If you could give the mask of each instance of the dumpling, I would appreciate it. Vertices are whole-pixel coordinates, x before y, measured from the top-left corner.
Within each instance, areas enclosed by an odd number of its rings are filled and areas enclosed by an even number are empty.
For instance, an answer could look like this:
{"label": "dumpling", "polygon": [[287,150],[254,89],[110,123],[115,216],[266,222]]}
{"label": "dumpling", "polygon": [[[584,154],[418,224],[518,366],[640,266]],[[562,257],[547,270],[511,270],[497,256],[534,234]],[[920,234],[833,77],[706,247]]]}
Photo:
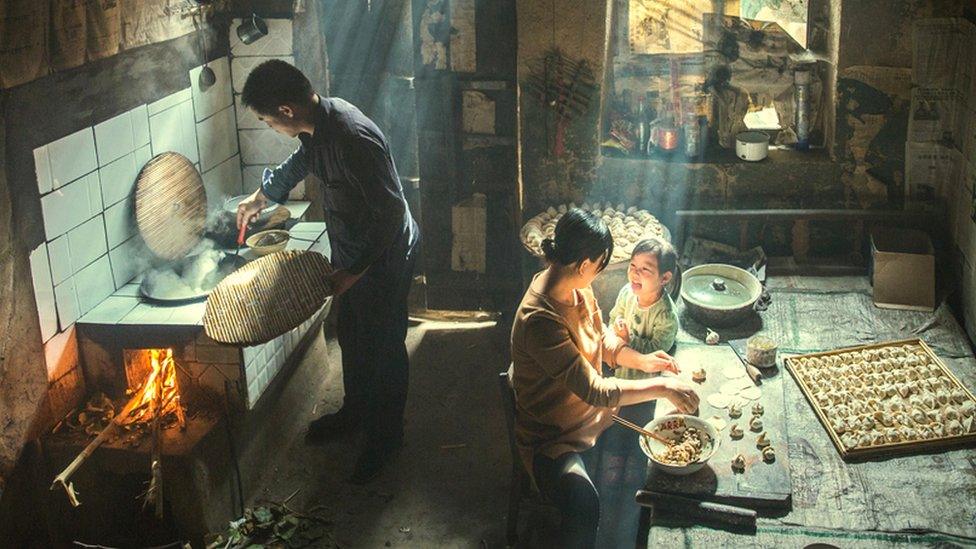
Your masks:
{"label": "dumpling", "polygon": [[957,409],[950,405],[944,407],[942,411],[942,417],[945,421],[960,420],[960,415]]}
{"label": "dumpling", "polygon": [[757,432],[762,431],[763,427],[763,422],[758,416],[755,416],[750,420],[749,425],[751,430]]}
{"label": "dumpling", "polygon": [[957,436],[965,433],[965,429],[959,420],[951,420],[946,426],[946,433],[951,436]]}
{"label": "dumpling", "polygon": [[858,438],[854,435],[850,433],[847,433],[843,435],[842,434],[841,439],[842,444],[848,451],[858,446]]}
{"label": "dumpling", "polygon": [[901,435],[897,429],[893,428],[889,428],[884,431],[884,434],[887,442],[892,443],[900,442],[902,439]]}
{"label": "dumpling", "polygon": [[731,466],[734,471],[741,472],[745,470],[745,459],[742,454],[738,454],[732,459]]}
{"label": "dumpling", "polygon": [[918,424],[927,424],[929,421],[924,411],[918,408],[913,408],[910,413],[910,418]]}
{"label": "dumpling", "polygon": [[762,454],[763,460],[767,462],[771,462],[775,460],[775,452],[772,446],[768,446],[762,449]]}

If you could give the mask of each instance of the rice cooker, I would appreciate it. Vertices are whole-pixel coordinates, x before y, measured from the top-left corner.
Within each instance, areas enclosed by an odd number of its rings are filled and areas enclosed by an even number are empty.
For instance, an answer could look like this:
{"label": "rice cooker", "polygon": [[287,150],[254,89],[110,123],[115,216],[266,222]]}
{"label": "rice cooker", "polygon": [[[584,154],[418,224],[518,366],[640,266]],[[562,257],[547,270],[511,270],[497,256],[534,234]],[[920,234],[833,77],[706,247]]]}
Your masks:
{"label": "rice cooker", "polygon": [[760,161],[767,157],[770,138],[768,134],[758,131],[746,131],[736,134],[736,155],[743,160],[753,162]]}

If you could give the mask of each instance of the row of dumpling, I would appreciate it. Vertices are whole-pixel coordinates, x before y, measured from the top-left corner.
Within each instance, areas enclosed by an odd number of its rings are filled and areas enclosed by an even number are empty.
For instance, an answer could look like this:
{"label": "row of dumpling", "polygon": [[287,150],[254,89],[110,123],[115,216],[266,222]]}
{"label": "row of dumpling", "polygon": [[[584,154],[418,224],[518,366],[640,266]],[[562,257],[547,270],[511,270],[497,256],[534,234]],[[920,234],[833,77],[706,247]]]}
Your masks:
{"label": "row of dumpling", "polygon": [[969,426],[958,420],[953,420],[944,425],[936,423],[929,425],[890,427],[868,432],[847,432],[839,436],[842,444],[848,450],[905,442],[913,442],[936,439],[976,432],[976,423],[970,418]]}
{"label": "row of dumpling", "polygon": [[910,360],[928,362],[930,358],[921,347],[911,344],[900,346],[891,346],[838,353],[828,355],[809,357],[800,357],[796,359],[798,364],[805,367],[841,366],[861,362],[873,362],[878,361],[885,365],[903,364]]}
{"label": "row of dumpling", "polygon": [[942,373],[928,377],[922,377],[916,373],[914,380],[908,372],[897,372],[885,377],[867,377],[871,376],[879,376],[879,374],[871,374],[861,377],[854,376],[830,378],[804,378],[812,394],[819,399],[820,394],[834,392],[849,392],[856,398],[865,398],[869,397],[886,398],[899,394],[905,398],[916,392],[930,391],[934,392],[944,390],[950,391],[958,389],[954,381]]}
{"label": "row of dumpling", "polygon": [[943,379],[951,384],[952,382],[937,365],[914,368],[901,369],[890,372],[874,373],[861,373],[851,372],[836,374],[819,370],[812,370],[804,373],[803,378],[808,384],[816,386],[851,388],[867,386],[880,386],[897,382],[915,382],[931,384],[938,380]]}
{"label": "row of dumpling", "polygon": [[848,415],[837,414],[828,420],[835,432],[839,434],[849,431],[869,431],[882,427],[927,425],[935,423],[946,423],[953,420],[968,420],[976,418],[976,409],[971,401],[958,405],[947,405],[937,409],[924,409],[917,407],[901,407],[897,410],[876,410],[864,413],[854,413],[853,408]]}

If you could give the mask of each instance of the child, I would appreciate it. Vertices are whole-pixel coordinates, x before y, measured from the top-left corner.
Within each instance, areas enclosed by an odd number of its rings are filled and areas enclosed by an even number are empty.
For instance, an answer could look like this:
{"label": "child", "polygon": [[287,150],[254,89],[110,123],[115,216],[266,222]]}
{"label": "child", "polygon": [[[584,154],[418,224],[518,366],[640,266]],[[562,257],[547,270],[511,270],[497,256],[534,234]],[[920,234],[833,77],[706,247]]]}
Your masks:
{"label": "child", "polygon": [[[656,238],[641,240],[634,248],[628,270],[628,284],[622,288],[609,315],[610,324],[618,336],[637,352],[645,354],[661,351],[668,352],[674,344],[679,325],[675,304],[665,288],[672,278],[676,267],[677,255],[673,245]],[[626,379],[641,379],[655,375],[628,368],[617,368],[615,377]]]}
{"label": "child", "polygon": [[[679,324],[675,305],[665,288],[674,275],[678,255],[672,245],[659,239],[646,239],[635,245],[628,270],[628,284],[621,289],[609,316],[610,325],[618,336],[637,352],[644,354],[669,351],[674,344]],[[636,533],[621,529],[621,525],[630,524],[637,525],[639,521],[638,507],[633,505],[632,495],[636,489],[644,486],[647,464],[647,460],[640,448],[636,434],[618,425],[612,425],[601,437],[597,480],[605,512],[600,521],[610,530],[617,529],[615,543],[621,546],[635,539]],[[654,401],[621,407],[618,414],[634,423],[644,426],[654,417]],[[645,379],[659,374],[618,366],[614,374],[618,379]]]}

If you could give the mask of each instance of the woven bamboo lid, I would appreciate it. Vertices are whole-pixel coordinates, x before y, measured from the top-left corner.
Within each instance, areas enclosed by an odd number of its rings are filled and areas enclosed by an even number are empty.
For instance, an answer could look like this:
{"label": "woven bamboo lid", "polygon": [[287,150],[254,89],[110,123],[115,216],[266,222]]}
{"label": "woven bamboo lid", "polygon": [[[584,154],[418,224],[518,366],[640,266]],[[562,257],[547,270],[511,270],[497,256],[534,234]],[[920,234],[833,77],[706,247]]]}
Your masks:
{"label": "woven bamboo lid", "polygon": [[266,342],[295,328],[319,310],[332,292],[327,279],[332,270],[327,258],[316,252],[293,250],[286,250],[265,256],[249,263],[225,278],[208,297],[203,321],[206,333],[209,337],[218,342],[237,345],[253,345]]}
{"label": "woven bamboo lid", "polygon": [[148,248],[158,257],[170,260],[182,259],[201,241],[205,227],[207,211],[207,200],[201,176],[192,163],[185,157],[177,153],[165,152],[153,158],[142,168],[136,183],[135,211],[138,228]]}

